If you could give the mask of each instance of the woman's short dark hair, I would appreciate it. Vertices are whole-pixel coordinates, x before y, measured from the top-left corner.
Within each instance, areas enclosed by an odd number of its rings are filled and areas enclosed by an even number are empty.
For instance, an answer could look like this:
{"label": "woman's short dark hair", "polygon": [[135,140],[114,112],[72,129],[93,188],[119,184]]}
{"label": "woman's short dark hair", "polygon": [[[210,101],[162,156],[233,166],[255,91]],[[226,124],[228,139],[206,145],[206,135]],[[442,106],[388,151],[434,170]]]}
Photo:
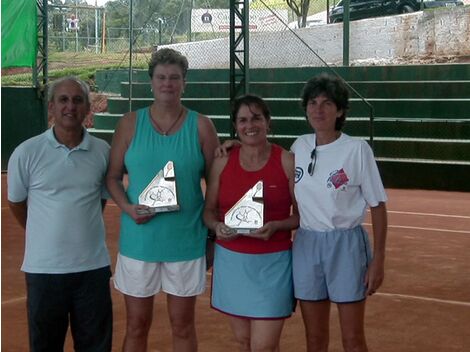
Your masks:
{"label": "woman's short dark hair", "polygon": [[150,62],[149,61],[148,73],[151,79],[153,76],[154,70],[157,65],[166,64],[173,64],[178,65],[181,69],[183,74],[183,78],[185,78],[189,67],[188,61],[186,57],[178,51],[168,48],[164,48],[153,52]]}
{"label": "woman's short dark hair", "polygon": [[260,96],[250,94],[246,94],[235,99],[232,105],[231,118],[233,123],[235,124],[237,115],[242,105],[245,105],[249,107],[254,106],[258,107],[262,112],[264,117],[269,124],[271,119],[271,114],[268,106],[264,100]]}
{"label": "woman's short dark hair", "polygon": [[329,99],[334,102],[338,110],[342,110],[343,114],[336,120],[335,130],[341,130],[344,125],[347,111],[349,108],[349,91],[341,78],[325,73],[321,73],[307,81],[303,89],[301,97],[302,101],[301,103],[304,110],[306,112],[307,105],[310,100],[322,95],[326,96]]}

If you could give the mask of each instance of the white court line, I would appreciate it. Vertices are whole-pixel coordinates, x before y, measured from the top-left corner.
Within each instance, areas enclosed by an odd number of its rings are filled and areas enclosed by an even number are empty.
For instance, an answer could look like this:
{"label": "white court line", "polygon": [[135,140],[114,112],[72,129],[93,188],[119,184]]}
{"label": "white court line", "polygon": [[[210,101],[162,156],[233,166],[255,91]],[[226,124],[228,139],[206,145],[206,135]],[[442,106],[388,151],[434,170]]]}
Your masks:
{"label": "white court line", "polygon": [[[407,229],[418,230],[443,232],[454,233],[470,234],[470,231],[460,230],[453,230],[436,228],[418,227],[411,226],[391,225],[389,223],[388,228],[392,228]],[[429,213],[405,212],[399,211],[393,211],[387,210],[387,212],[392,213],[396,213],[410,215],[418,215],[427,216],[442,217],[455,218],[470,219],[470,216],[452,215],[439,214]],[[106,204],[109,206],[117,207],[116,203]],[[363,223],[363,225],[371,226],[371,223]],[[8,209],[8,207],[2,207],[2,210]]]}
{"label": "white court line", "polygon": [[5,305],[12,304],[24,301],[26,300],[26,296],[23,296],[19,297],[4,301],[1,302],[2,306]]}
{"label": "white court line", "polygon": [[[26,296],[23,296],[19,297],[0,302],[2,306],[6,305],[13,304],[25,301],[27,297]],[[210,280],[208,280],[208,282],[206,285],[206,287],[210,287]],[[208,276],[212,276],[212,272],[208,272],[207,275]],[[114,281],[114,277],[112,277],[111,276],[110,281]]]}
{"label": "white court line", "polygon": [[406,295],[403,294],[385,293],[378,292],[374,294],[377,295],[391,297],[397,297],[401,298],[418,300],[423,301],[427,301],[439,303],[449,304],[453,305],[466,306],[470,307],[470,302],[466,302],[450,300],[446,300],[427,297],[420,296]]}
{"label": "white court line", "polygon": [[[388,213],[392,213],[408,215],[430,216],[436,217],[453,218],[470,219],[470,216],[458,215],[443,214],[429,213],[413,212],[401,211],[387,210]],[[114,203],[107,203],[106,207],[107,206],[116,207],[118,206]],[[7,206],[0,208],[3,210],[5,210],[10,209]],[[369,208],[367,211],[370,212]]]}
{"label": "white court line", "polygon": [[470,219],[470,216],[458,215],[437,214],[433,213],[427,213],[411,212],[397,211],[387,210],[388,213],[404,214],[409,215],[431,216],[436,217],[444,217],[455,218]]}
{"label": "white court line", "polygon": [[[388,225],[388,228],[394,228],[407,229],[420,230],[431,231],[444,232],[455,233],[470,234],[470,231],[460,230],[456,230],[442,229],[436,228],[418,227],[410,226],[392,225]],[[363,223],[363,225],[372,226],[372,224],[370,223]]]}
{"label": "white court line", "polygon": [[[440,217],[459,218],[466,219],[470,219],[470,216],[458,215],[443,214],[429,213],[413,212],[401,211],[387,210],[388,213],[392,213],[410,215],[429,216]],[[107,206],[117,207],[117,204],[113,203],[107,203],[106,207]],[[10,209],[6,206],[1,208],[3,210]],[[369,208],[367,211],[370,212]]]}
{"label": "white court line", "polygon": [[[431,302],[447,304],[454,305],[470,307],[470,302],[466,302],[450,300],[439,299],[435,298],[419,296],[401,294],[376,292],[375,295],[390,297],[396,297],[400,298],[417,300],[422,301],[427,301]],[[12,299],[2,302],[2,306],[5,305],[21,302],[26,300],[26,296],[16,298]]]}

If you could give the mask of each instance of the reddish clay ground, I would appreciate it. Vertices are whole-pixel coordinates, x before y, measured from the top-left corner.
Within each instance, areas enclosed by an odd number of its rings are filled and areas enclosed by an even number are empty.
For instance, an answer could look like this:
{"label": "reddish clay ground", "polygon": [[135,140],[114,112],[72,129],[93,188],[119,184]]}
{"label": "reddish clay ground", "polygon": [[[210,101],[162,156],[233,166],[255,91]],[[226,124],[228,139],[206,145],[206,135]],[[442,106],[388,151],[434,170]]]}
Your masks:
{"label": "reddish clay ground", "polygon": [[[470,193],[459,193],[389,189],[389,234],[387,247],[386,280],[379,293],[368,299],[366,318],[366,330],[370,351],[391,352],[470,352]],[[20,270],[24,246],[24,234],[12,217],[7,207],[5,175],[2,175],[2,320],[2,351],[23,352],[28,350],[28,341],[25,306],[25,292],[24,277]],[[197,327],[200,352],[231,352],[237,349],[225,316],[209,308],[209,290],[197,300]],[[164,295],[159,295],[156,300],[154,321],[149,340],[149,351],[171,352],[171,340]],[[286,323],[282,337],[281,350],[285,352],[305,351],[304,330],[299,310]],[[125,311],[121,295],[113,289],[114,309],[114,351],[119,351],[125,329]],[[114,262],[117,250],[119,210],[114,204],[110,204],[105,212],[109,249]],[[341,351],[340,335],[336,309],[332,308],[330,351]],[[68,337],[66,351],[72,351],[71,342]]]}

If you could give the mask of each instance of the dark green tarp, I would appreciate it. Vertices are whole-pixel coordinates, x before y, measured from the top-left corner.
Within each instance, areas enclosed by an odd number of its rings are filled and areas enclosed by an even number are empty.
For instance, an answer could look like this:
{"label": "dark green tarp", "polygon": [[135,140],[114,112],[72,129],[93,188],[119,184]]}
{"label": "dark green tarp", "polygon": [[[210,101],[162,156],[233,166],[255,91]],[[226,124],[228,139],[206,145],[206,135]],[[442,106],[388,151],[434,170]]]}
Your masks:
{"label": "dark green tarp", "polygon": [[36,1],[32,0],[2,0],[1,3],[1,59],[1,68],[16,67],[33,67],[36,58],[37,50],[37,8]]}

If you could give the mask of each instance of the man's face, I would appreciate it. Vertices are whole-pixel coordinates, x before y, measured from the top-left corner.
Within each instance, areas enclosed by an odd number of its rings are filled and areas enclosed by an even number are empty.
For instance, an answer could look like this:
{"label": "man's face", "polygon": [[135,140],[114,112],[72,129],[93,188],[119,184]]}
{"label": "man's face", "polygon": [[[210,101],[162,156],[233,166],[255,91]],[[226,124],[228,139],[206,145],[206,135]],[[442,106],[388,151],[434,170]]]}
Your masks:
{"label": "man's face", "polygon": [[90,108],[86,98],[79,85],[73,81],[65,81],[57,87],[54,95],[54,99],[48,104],[48,110],[50,115],[53,116],[55,124],[55,128],[70,130],[71,129],[76,129],[81,131],[83,122]]}

